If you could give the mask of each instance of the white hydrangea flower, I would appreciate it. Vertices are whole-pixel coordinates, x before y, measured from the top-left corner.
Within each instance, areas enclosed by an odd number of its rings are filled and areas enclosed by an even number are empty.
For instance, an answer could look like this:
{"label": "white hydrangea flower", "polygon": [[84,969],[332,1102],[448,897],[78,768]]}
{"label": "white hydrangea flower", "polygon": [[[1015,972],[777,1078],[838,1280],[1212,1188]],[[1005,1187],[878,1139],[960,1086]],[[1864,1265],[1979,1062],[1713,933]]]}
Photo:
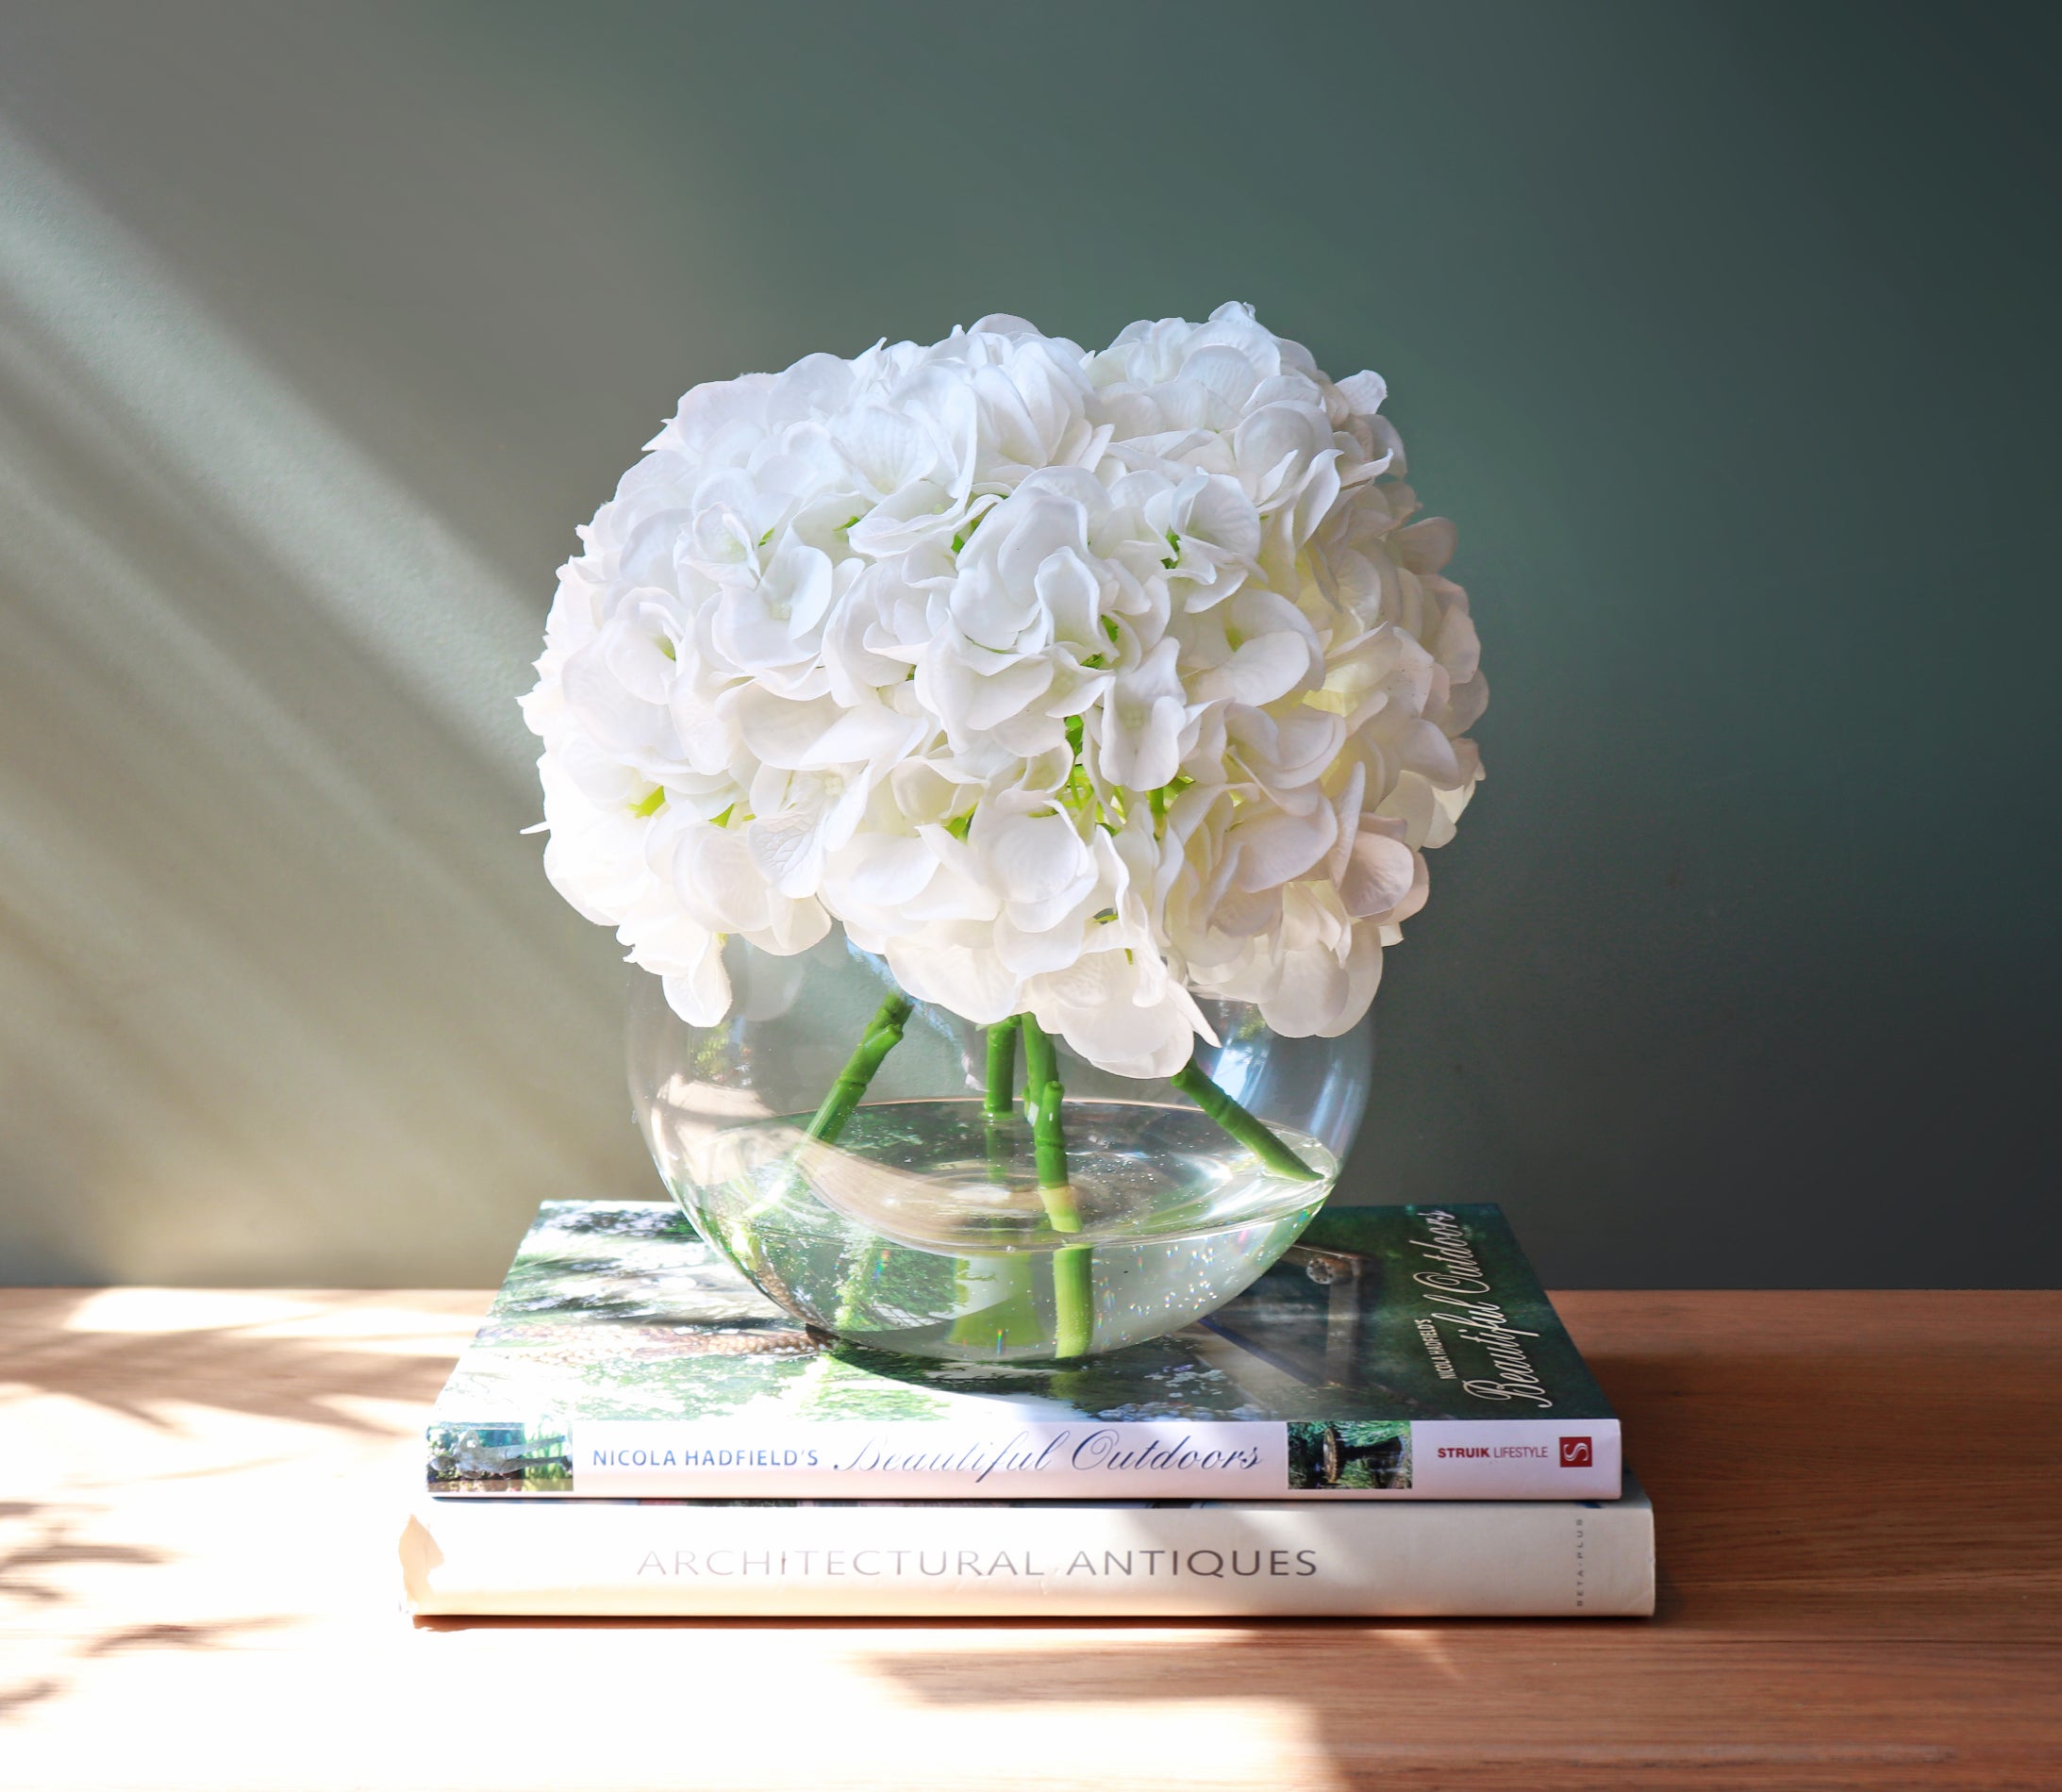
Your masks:
{"label": "white hydrangea flower", "polygon": [[1426,898],[1424,851],[1448,840],[1482,771],[1467,731],[1488,698],[1465,592],[1442,575],[1455,538],[1444,520],[1421,521],[1375,373],[1333,382],[1239,304],[1205,322],[1137,323],[1097,354],[998,315],[929,347],[903,343],[695,389],[585,531],[582,554],[563,567],[525,719],[541,739],[548,875],[582,914],[609,926],[690,1023],[713,1024],[730,1006],[720,945],[733,933],[775,954],[804,952],[839,921],[858,947],[882,954],[908,993],[986,1024],[1025,1011],[1101,1068],[1137,1077],[1172,1074],[1209,1031],[1195,994],[1250,1002],[1285,1036],[1338,1036],[1357,1022],[1374,995],[1384,948]]}

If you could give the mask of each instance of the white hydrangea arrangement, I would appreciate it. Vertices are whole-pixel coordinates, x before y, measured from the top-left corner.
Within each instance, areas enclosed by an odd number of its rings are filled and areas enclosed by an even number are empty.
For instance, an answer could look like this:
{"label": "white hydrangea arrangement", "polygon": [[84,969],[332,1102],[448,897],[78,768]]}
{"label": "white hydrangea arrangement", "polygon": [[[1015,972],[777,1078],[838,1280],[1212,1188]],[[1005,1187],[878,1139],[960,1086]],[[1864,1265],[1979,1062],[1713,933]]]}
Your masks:
{"label": "white hydrangea arrangement", "polygon": [[563,567],[525,719],[540,738],[549,877],[582,914],[611,927],[688,1022],[715,1024],[731,1003],[720,947],[732,933],[777,955],[807,951],[837,921],[859,949],[881,955],[906,993],[991,1027],[1025,1015],[1102,1069],[1131,1077],[1174,1076],[1211,1030],[1196,996],[1251,1002],[1278,1034],[1337,1036],[1359,1020],[1374,994],[1384,950],[1426,897],[1424,851],[1447,841],[1481,772],[1468,730],[1487,700],[1466,594],[1440,573],[1455,545],[1449,523],[1421,520],[1377,374],[1330,381],[1304,350],[1229,304],[1206,322],[1135,323],[1097,353],[997,315],[926,347],[905,342],[694,389],[582,535],[584,551]]}

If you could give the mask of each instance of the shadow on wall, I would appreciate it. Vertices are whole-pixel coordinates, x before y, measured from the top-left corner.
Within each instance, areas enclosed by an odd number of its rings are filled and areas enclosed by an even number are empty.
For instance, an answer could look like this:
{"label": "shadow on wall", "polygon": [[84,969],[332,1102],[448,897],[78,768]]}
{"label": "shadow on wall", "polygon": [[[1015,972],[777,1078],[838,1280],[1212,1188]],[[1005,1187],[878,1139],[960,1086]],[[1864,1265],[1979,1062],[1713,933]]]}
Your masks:
{"label": "shadow on wall", "polygon": [[532,746],[516,711],[549,589],[524,595],[183,295],[174,277],[25,142],[0,127],[0,1280],[267,1281],[319,1256],[332,1280],[476,1281],[494,1274],[477,1241],[517,1232],[539,1198],[617,1188],[639,1162],[632,1134],[595,1138],[592,1088],[566,1089],[568,1061],[617,1075],[621,1004],[602,955],[549,949],[585,933],[539,875]]}

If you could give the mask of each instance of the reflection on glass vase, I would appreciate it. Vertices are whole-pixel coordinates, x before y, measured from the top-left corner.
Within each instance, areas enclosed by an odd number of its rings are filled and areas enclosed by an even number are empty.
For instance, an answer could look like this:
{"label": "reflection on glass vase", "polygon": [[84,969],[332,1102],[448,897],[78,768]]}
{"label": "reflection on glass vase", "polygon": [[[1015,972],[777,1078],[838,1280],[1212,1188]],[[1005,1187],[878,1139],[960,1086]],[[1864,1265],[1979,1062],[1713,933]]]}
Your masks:
{"label": "reflection on glass vase", "polygon": [[1172,1079],[1142,1081],[1111,1075],[1079,1059],[1026,1015],[989,1028],[901,995],[882,963],[833,932],[807,954],[777,958],[732,938],[724,952],[736,996],[728,1019],[709,1028],[689,1026],[666,1005],[659,978],[635,974],[627,1050],[634,1108],[661,1175],[704,1238],[788,1312],[851,1343],[955,1360],[1062,1359],[1135,1343],[1195,1321],[1243,1290],[1294,1241],[1330,1191],[1365,1106],[1372,1059],[1372,1021],[1337,1039],[1277,1037],[1246,1004],[1203,1003],[1219,1038]]}

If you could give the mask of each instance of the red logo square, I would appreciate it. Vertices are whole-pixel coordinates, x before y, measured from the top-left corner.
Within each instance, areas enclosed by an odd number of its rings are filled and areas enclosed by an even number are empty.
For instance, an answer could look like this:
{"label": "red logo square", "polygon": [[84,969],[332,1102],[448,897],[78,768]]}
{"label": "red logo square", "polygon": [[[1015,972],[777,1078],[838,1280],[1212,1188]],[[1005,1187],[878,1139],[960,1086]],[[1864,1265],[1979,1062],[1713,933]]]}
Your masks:
{"label": "red logo square", "polygon": [[1559,1439],[1559,1465],[1564,1468],[1586,1468],[1593,1466],[1592,1439],[1588,1436],[1564,1436]]}

